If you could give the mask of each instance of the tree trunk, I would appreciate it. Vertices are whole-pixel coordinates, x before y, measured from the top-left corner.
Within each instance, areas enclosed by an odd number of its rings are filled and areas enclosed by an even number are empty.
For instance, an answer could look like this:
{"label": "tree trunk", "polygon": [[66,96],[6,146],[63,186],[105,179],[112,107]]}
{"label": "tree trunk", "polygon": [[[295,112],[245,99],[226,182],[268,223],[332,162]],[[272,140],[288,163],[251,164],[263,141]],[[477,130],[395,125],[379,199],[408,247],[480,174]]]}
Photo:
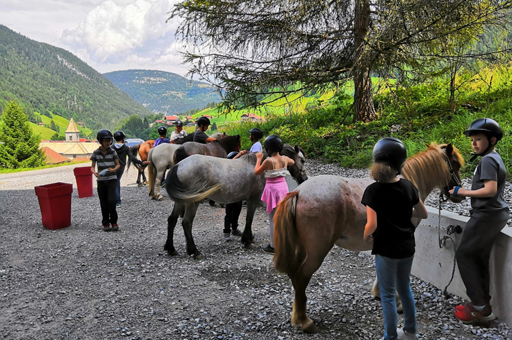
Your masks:
{"label": "tree trunk", "polygon": [[376,119],[376,113],[373,101],[373,90],[371,76],[371,69],[369,61],[369,57],[366,52],[365,39],[369,28],[370,12],[370,5],[369,0],[355,0],[355,7],[354,29],[355,41],[355,60],[353,73],[354,83],[354,122],[362,121],[369,122]]}

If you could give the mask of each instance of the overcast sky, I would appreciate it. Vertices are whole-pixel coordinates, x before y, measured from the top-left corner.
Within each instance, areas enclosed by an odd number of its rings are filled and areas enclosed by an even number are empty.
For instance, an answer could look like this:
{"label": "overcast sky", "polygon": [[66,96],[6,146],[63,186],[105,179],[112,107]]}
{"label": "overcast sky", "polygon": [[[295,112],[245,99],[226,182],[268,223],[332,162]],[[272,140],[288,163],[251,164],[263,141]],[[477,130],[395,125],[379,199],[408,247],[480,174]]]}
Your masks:
{"label": "overcast sky", "polygon": [[165,22],[172,7],[179,0],[12,0],[0,0],[0,24],[4,25],[16,32],[36,41],[50,44],[70,51],[99,72],[103,73],[117,70],[136,69],[149,69],[173,72],[184,76],[187,72],[186,65],[182,64],[179,46],[175,43],[174,34],[177,22]]}

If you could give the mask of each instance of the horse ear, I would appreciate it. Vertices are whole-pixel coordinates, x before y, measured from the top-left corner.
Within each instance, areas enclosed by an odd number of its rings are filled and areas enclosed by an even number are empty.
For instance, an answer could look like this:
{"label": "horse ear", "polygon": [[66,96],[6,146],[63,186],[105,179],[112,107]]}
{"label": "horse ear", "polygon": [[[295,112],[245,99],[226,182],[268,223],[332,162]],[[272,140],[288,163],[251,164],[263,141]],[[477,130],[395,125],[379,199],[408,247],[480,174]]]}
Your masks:
{"label": "horse ear", "polygon": [[447,155],[451,155],[453,152],[454,151],[453,146],[450,142],[446,147],[446,151]]}
{"label": "horse ear", "polygon": [[227,135],[226,132],[223,132],[223,136],[226,136]]}
{"label": "horse ear", "polygon": [[294,148],[296,153],[299,153],[300,151],[298,145],[294,145],[296,146]]}
{"label": "horse ear", "polygon": [[236,135],[236,137],[239,141],[240,139],[240,135]]}
{"label": "horse ear", "polygon": [[427,143],[425,143],[425,146],[428,148],[430,145]]}

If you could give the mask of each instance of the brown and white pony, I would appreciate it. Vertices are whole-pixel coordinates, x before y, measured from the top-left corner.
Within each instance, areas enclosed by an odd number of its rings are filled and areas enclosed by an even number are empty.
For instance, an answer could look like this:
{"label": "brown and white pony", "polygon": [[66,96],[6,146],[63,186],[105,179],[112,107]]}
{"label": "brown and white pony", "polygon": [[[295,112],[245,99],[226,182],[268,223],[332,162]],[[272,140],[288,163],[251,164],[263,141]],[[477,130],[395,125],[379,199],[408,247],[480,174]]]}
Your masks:
{"label": "brown and white pony", "polygon": [[[295,292],[291,322],[296,326],[301,326],[304,332],[316,333],[316,326],[306,314],[306,288],[313,274],[319,268],[327,254],[334,245],[351,250],[362,251],[371,249],[371,245],[363,240],[363,233],[366,222],[366,208],[360,202],[365,188],[374,181],[370,179],[346,178],[335,176],[323,175],[311,178],[300,185],[279,204],[274,219],[275,228],[274,237],[274,263],[276,270],[288,274],[292,282]],[[423,201],[434,188],[440,188],[445,195],[455,202],[459,202],[463,198],[451,197],[447,191],[460,182],[459,171],[464,162],[460,154],[451,144],[438,146],[433,143],[426,150],[408,159],[403,167],[402,174],[418,188],[420,197]]]}

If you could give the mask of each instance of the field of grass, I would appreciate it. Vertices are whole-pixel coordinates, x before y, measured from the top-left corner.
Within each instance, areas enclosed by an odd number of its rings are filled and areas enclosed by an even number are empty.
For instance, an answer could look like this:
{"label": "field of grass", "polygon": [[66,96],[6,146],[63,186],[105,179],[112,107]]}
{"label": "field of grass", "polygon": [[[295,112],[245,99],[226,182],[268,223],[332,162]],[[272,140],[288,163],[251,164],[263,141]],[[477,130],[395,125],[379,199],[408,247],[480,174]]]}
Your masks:
{"label": "field of grass", "polygon": [[[59,131],[59,136],[63,138],[65,136],[65,132],[68,126],[70,121],[63,117],[56,115],[52,114],[52,118],[39,114],[36,111],[35,114],[39,116],[42,122],[46,126],[39,126],[38,124],[30,123],[30,127],[31,126],[35,134],[39,134],[42,140],[49,140],[57,132],[49,128],[51,124],[52,119]],[[80,135],[82,138],[90,135],[92,131],[89,129],[77,125],[80,132]]]}

